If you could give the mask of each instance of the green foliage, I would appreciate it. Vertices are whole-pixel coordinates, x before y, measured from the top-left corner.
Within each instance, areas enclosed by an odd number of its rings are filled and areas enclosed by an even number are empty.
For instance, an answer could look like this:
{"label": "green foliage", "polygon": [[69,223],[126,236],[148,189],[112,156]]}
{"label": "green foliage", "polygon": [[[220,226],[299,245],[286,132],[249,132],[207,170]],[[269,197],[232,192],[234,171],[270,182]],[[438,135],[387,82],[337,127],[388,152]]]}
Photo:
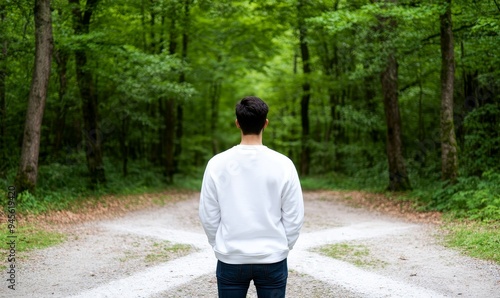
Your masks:
{"label": "green foliage", "polygon": [[500,220],[500,172],[485,172],[481,177],[472,176],[470,177],[459,177],[457,183],[453,185],[449,185],[446,183],[441,183],[439,188],[431,188],[416,190],[413,194],[420,198],[423,202],[428,204],[426,208],[448,212],[457,217],[463,217],[476,220],[487,221],[496,221]]}
{"label": "green foliage", "polygon": [[465,137],[463,158],[464,170],[467,174],[478,175],[486,171],[500,171],[500,105],[498,104],[487,104],[481,107],[475,109],[467,115],[464,121],[464,129],[468,132]]}
{"label": "green foliage", "polygon": [[[237,143],[240,133],[234,126],[234,103],[243,96],[253,94],[262,97],[270,106],[270,124],[264,133],[264,142],[271,148],[286,154],[299,165],[304,141],[311,150],[310,177],[302,177],[305,188],[328,187],[382,190],[387,182],[386,127],[380,83],[380,71],[385,62],[386,51],[394,50],[398,60],[399,106],[402,120],[404,153],[416,196],[421,196],[430,208],[455,212],[461,216],[485,219],[497,218],[500,138],[498,95],[500,90],[499,55],[495,55],[500,47],[498,7],[491,1],[454,1],[452,6],[456,59],[455,97],[461,172],[457,185],[443,185],[439,183],[440,169],[439,119],[440,73],[439,16],[445,7],[437,2],[405,1],[385,3],[362,0],[350,1],[303,1],[299,11],[297,1],[132,1],[126,0],[100,1],[90,21],[90,32],[76,36],[72,22],[72,12],[67,0],[52,1],[55,52],[46,110],[43,121],[38,188],[35,194],[19,194],[19,200],[25,211],[44,212],[49,209],[64,209],[80,198],[110,193],[132,193],[166,187],[164,181],[166,130],[175,130],[175,164],[178,183],[196,189],[206,163],[211,156]],[[2,169],[10,169],[1,180],[4,189],[13,181],[22,139],[27,99],[33,70],[34,38],[33,10],[29,2],[11,1],[4,8],[0,36],[6,46],[7,57],[0,64],[6,75],[6,102],[5,133],[2,137]],[[87,67],[92,73],[99,104],[99,128],[94,133],[103,139],[107,183],[92,191],[88,190],[81,102],[75,71],[74,50],[85,50],[88,56]],[[302,85],[306,79],[311,85],[309,111],[310,139],[301,139],[301,111]],[[306,28],[312,73],[306,77],[302,73],[297,25],[303,21]],[[175,101],[175,127],[170,127],[164,116],[167,98]],[[390,30],[380,30],[381,22],[394,21]],[[68,54],[66,64],[57,59]],[[125,163],[129,175],[123,177]]]}
{"label": "green foliage", "polygon": [[320,189],[331,190],[333,189],[338,190],[362,190],[376,192],[383,192],[387,185],[386,184],[388,174],[384,164],[381,163],[374,166],[374,167],[363,170],[351,175],[347,175],[340,173],[331,173],[320,175],[312,175],[305,177],[301,177],[301,185],[304,190],[316,190]]}
{"label": "green foliage", "polygon": [[[120,103],[126,103],[149,102],[159,97],[180,97],[186,100],[190,98],[194,92],[193,88],[188,84],[180,84],[176,82],[174,74],[178,75],[179,72],[188,70],[182,61],[165,53],[157,54],[151,54],[145,53],[130,45],[126,45],[115,50],[113,59],[106,61],[112,69],[105,67],[102,74],[110,80],[115,87],[113,96],[117,96]],[[128,110],[133,115],[133,108]]]}
{"label": "green foliage", "polygon": [[[25,192],[18,194],[16,202],[16,211],[23,214],[38,214],[56,210],[64,210],[76,208],[85,200],[96,199],[104,195],[125,195],[159,191],[171,188],[180,189],[199,190],[201,186],[200,173],[189,175],[177,175],[173,185],[168,184],[162,173],[162,169],[144,161],[135,161],[130,164],[128,175],[124,178],[118,163],[105,159],[105,169],[108,174],[108,183],[99,186],[94,190],[88,189],[87,173],[84,162],[66,165],[54,163],[40,167],[38,186],[35,194]],[[7,189],[9,181],[0,179],[2,187],[0,204],[3,208],[7,206]]]}

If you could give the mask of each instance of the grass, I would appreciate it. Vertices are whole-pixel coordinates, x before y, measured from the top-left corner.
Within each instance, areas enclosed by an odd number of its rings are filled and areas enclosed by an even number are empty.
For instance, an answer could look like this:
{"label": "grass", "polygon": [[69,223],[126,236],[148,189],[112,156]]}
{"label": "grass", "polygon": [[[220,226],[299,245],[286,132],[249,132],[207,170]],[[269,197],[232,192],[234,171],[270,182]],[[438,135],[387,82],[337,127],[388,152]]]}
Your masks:
{"label": "grass", "polygon": [[[23,258],[24,253],[32,250],[45,248],[56,245],[62,242],[67,238],[63,233],[48,231],[32,224],[28,225],[16,227],[14,234],[10,233],[9,229],[5,228],[0,229],[0,254],[6,261],[8,256],[12,253],[8,244],[11,240],[15,241],[15,253],[14,251],[16,262]],[[0,269],[2,270],[7,267],[1,264]],[[15,238],[11,238],[12,235],[16,236]]]}
{"label": "grass", "polygon": [[156,242],[150,243],[146,245],[144,241],[131,243],[133,248],[125,252],[125,256],[119,259],[122,263],[132,259],[138,259],[143,260],[147,263],[151,263],[155,264],[168,261],[176,258],[182,256],[186,255],[194,249],[191,245],[175,243],[175,244],[167,240],[166,241]]}
{"label": "grass", "polygon": [[0,230],[0,243],[4,246],[0,248],[3,252],[7,252],[7,248],[6,243],[11,240],[13,240],[7,236],[16,235],[15,242],[16,240],[16,253],[20,253],[28,251],[35,249],[39,249],[49,247],[60,243],[65,240],[65,235],[61,233],[48,231],[31,224],[29,225],[17,227],[14,234],[10,234],[9,230],[5,228]]}
{"label": "grass", "polygon": [[383,266],[386,264],[384,262],[375,258],[371,255],[368,247],[364,245],[359,244],[343,243],[336,243],[322,246],[313,250],[319,253],[332,258],[347,262],[359,267],[374,267]]}
{"label": "grass", "polygon": [[192,250],[192,246],[184,244],[173,244],[167,240],[162,242],[155,242],[152,248],[149,252],[145,257],[145,261],[150,263],[165,262],[175,257],[186,254]]}
{"label": "grass", "polygon": [[444,238],[445,245],[459,250],[467,255],[485,260],[490,260],[500,264],[500,223],[498,222],[483,223],[479,222],[460,222],[454,221],[446,224],[444,228],[447,232]]}

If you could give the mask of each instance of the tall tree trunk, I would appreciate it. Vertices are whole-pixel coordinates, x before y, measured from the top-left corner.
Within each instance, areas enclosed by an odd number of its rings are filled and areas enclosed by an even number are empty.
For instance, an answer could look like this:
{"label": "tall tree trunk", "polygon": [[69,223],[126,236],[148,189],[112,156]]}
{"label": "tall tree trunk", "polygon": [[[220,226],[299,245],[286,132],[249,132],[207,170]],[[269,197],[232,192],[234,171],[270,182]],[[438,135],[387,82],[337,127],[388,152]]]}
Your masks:
{"label": "tall tree trunk", "polygon": [[[175,145],[176,118],[175,113],[176,111],[177,101],[174,97],[166,98],[165,105],[165,111],[163,114],[165,126],[165,174],[167,179],[167,183],[173,183],[173,178],[175,171],[174,159]],[[174,13],[171,17],[170,37],[169,44],[169,54],[173,56],[176,52],[177,46],[177,32],[176,15],[174,10]]]}
{"label": "tall tree trunk", "polygon": [[[164,132],[164,128],[160,126],[152,129],[158,136],[158,142],[156,142],[151,139],[146,140],[145,144],[149,145],[149,159],[151,163],[158,164],[164,164],[164,157],[163,155],[165,143]],[[156,36],[155,38],[156,17],[154,4],[154,0],[149,0],[149,9],[148,13],[150,18],[149,21],[149,27],[146,28],[145,18],[145,14],[143,14],[143,20],[144,32],[148,32],[149,40],[149,44],[146,44],[145,51],[151,54],[157,54],[156,49]],[[148,113],[151,118],[156,118],[158,115],[160,123],[163,119],[164,109],[163,110],[164,102],[163,104],[164,99],[159,97],[157,106],[154,102],[148,103]]]}
{"label": "tall tree trunk", "polygon": [[154,0],[150,0],[151,4],[150,10],[151,8],[150,17],[151,17],[150,22],[150,40],[151,38],[150,47],[151,51],[154,55],[156,52],[156,46],[155,27],[155,21],[156,15],[154,11],[155,10],[154,5]]}
{"label": "tall tree trunk", "polygon": [[60,151],[62,146],[62,142],[66,125],[66,116],[69,106],[66,101],[67,81],[67,63],[69,58],[69,54],[65,50],[57,49],[54,56],[57,64],[57,70],[59,78],[59,89],[58,94],[59,104],[60,104],[58,113],[56,117],[55,125],[55,136],[53,146],[53,154],[58,155]]}
{"label": "tall tree trunk", "polygon": [[166,101],[164,117],[166,130],[165,131],[165,142],[166,140],[165,153],[166,157],[165,162],[165,172],[167,180],[167,183],[173,183],[173,176],[175,171],[174,164],[174,152],[175,130],[175,124],[176,120],[175,116],[176,100],[173,98],[168,98]]}
{"label": "tall tree trunk", "polygon": [[[369,111],[375,111],[378,103],[376,96],[377,92],[375,86],[378,86],[378,78],[374,74],[364,78],[364,95],[367,102],[366,106]],[[365,147],[365,154],[368,160],[367,167],[373,167],[377,163],[371,148],[367,148],[367,146],[363,146]],[[371,139],[372,144],[376,144],[380,141],[381,137],[379,132],[376,126],[372,126],[369,131]]]}
{"label": "tall tree trunk", "polygon": [[[212,136],[212,154],[214,155],[220,152],[218,140],[216,136],[218,118],[219,104],[220,97],[221,91],[221,79],[216,79],[211,82],[209,93],[210,102],[211,108],[211,112],[210,129]],[[217,61],[220,62],[220,56]]]}
{"label": "tall tree trunk", "polygon": [[418,80],[419,92],[418,113],[418,132],[417,136],[420,143],[424,142],[425,138],[425,129],[423,113],[423,98],[424,94],[421,75],[419,69]]}
{"label": "tall tree trunk", "polygon": [[[182,152],[183,123],[183,106],[181,102],[177,102],[177,121],[175,138],[176,138],[174,153],[174,163],[175,171],[178,172],[178,161]],[[186,64],[188,50],[189,38],[190,11],[191,0],[184,0],[184,17],[182,39],[182,48],[181,53],[182,61]],[[185,73],[186,72],[182,71],[179,77],[179,83],[183,84],[186,82]]]}
{"label": "tall tree trunk", "polygon": [[[79,48],[74,51],[75,56],[76,74],[77,81],[82,101],[82,107],[84,127],[85,148],[87,163],[90,175],[91,186],[94,187],[97,183],[101,183],[105,182],[105,173],[103,163],[103,155],[101,143],[102,142],[98,125],[98,101],[94,84],[92,71],[88,64],[88,57],[86,52],[83,48]],[[68,0],[72,6],[73,20],[73,26],[76,35],[83,35],[89,33],[90,20],[99,0],[87,0],[83,13],[80,7],[80,0]]]}
{"label": "tall tree trunk", "polygon": [[143,28],[142,33],[142,44],[144,52],[147,52],[148,48],[147,50],[148,44],[147,46],[147,41],[146,34],[147,36],[146,23],[146,16],[145,1],[147,0],[141,0],[141,23]]}
{"label": "tall tree trunk", "polygon": [[122,174],[125,178],[128,174],[128,163],[129,147],[128,143],[127,138],[129,131],[129,124],[130,122],[129,117],[123,117],[122,120],[121,131],[120,129],[121,136],[119,141],[120,143],[120,147],[122,155]]}
{"label": "tall tree trunk", "polygon": [[[333,171],[340,172],[344,172],[344,168],[342,163],[343,155],[339,149],[345,142],[345,134],[343,128],[340,124],[341,116],[339,111],[342,101],[339,91],[336,91],[330,84],[328,88],[331,123],[329,126],[326,133],[327,137],[326,141],[328,142],[330,136],[332,136],[334,145],[332,157],[334,161],[333,166]],[[339,51],[336,40],[332,40],[332,54],[330,55],[327,44],[325,42],[323,45],[325,52],[325,57],[323,63],[325,74],[332,79],[332,82],[341,75],[341,72],[339,62]],[[334,8],[336,10],[339,2],[336,0]]]}
{"label": "tall tree trunk", "polygon": [[38,171],[38,160],[40,141],[41,128],[49,81],[53,42],[50,5],[50,0],[36,0],[34,9],[35,29],[35,64],[29,98],[21,152],[20,164],[15,183],[19,192],[26,190],[32,192],[35,190]]}
{"label": "tall tree trunk", "polygon": [[302,85],[301,110],[302,139],[301,152],[301,158],[300,171],[303,176],[309,174],[310,158],[310,147],[309,143],[310,139],[309,116],[310,89],[309,76],[311,72],[309,57],[309,50],[306,38],[307,31],[305,23],[305,18],[302,14],[303,8],[303,4],[300,0],[298,4],[299,34],[299,38],[301,53],[304,77],[304,81]]}
{"label": "tall tree trunk", "polygon": [[[329,128],[333,137],[333,141],[338,148],[343,143],[345,143],[342,128],[339,124],[340,118],[340,114],[338,108],[342,102],[337,90],[336,92],[331,85],[329,85],[329,91],[330,114],[332,122]],[[333,81],[341,75],[339,60],[339,49],[337,39],[332,40],[332,57],[329,56],[328,51],[328,46],[325,42],[324,46],[326,54],[326,59],[324,64],[325,72],[328,76],[331,76]],[[334,150],[334,171],[342,171],[340,161],[342,159],[342,155],[336,147]],[[333,11],[338,11],[339,0],[333,2]]]}
{"label": "tall tree trunk", "polygon": [[[7,114],[6,107],[6,88],[7,66],[7,38],[2,34],[0,40],[1,44],[0,61],[0,178],[6,177],[7,163],[7,148],[6,119]],[[0,7],[0,26],[3,28],[5,20],[5,11],[6,5],[2,4]]]}
{"label": "tall tree trunk", "polygon": [[454,76],[455,72],[454,57],[454,45],[452,28],[451,5],[451,0],[446,0],[447,8],[445,13],[440,16],[441,53],[442,55],[441,78],[441,125],[442,173],[442,179],[451,181],[452,183],[456,182],[458,171],[458,163],[457,146],[454,127],[453,109]]}
{"label": "tall tree trunk", "polygon": [[402,130],[398,99],[398,64],[396,59],[394,53],[390,53],[387,58],[387,64],[381,75],[381,80],[387,129],[387,137],[386,146],[389,170],[389,183],[388,190],[393,191],[402,191],[411,189],[410,182],[407,173],[404,158],[402,152]]}
{"label": "tall tree trunk", "polygon": [[[388,160],[389,180],[388,190],[393,191],[403,191],[411,189],[411,186],[407,172],[403,155],[402,140],[402,129],[398,98],[398,64],[395,54],[396,50],[388,45],[387,53],[385,58],[386,64],[380,75],[382,89],[387,130],[386,141],[386,152]],[[379,24],[378,31],[382,33],[382,43],[387,44],[391,36],[384,35],[395,30],[397,23],[392,17],[379,17]],[[385,4],[395,4],[398,0],[379,0]]]}
{"label": "tall tree trunk", "polygon": [[[291,101],[286,103],[285,109],[281,115],[289,115],[294,118],[297,118],[296,109],[297,102],[298,96],[292,96]],[[292,142],[296,141],[296,137],[301,133],[297,129],[295,125],[290,128],[290,133],[286,134],[285,141],[288,142]],[[288,148],[287,156],[294,160],[300,160],[300,156],[301,152],[297,151],[291,145]],[[295,77],[298,72],[298,65],[299,55],[296,50],[293,57],[293,73]]]}

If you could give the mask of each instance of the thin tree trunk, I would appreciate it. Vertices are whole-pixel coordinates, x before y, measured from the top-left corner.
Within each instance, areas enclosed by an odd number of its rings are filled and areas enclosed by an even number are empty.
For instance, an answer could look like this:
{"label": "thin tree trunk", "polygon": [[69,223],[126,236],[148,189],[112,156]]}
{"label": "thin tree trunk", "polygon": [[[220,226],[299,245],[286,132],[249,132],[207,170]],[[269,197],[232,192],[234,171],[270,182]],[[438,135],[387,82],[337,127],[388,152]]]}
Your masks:
{"label": "thin tree trunk", "polygon": [[41,128],[50,75],[50,71],[53,43],[50,4],[50,0],[36,0],[34,9],[35,29],[35,64],[29,98],[21,152],[20,164],[16,179],[16,184],[18,192],[26,190],[32,192],[35,190],[38,171],[38,163],[40,140]]}
{"label": "thin tree trunk", "polygon": [[141,23],[143,28],[142,33],[142,41],[143,49],[146,53],[147,51],[147,47],[146,28],[146,20],[145,5],[145,1],[147,0],[141,0]]}
{"label": "thin tree trunk", "polygon": [[67,63],[69,58],[69,54],[65,50],[57,49],[54,56],[57,64],[57,70],[59,77],[59,87],[58,94],[59,104],[60,104],[58,113],[56,117],[55,126],[55,136],[53,146],[53,154],[58,155],[61,149],[62,145],[62,141],[66,125],[66,116],[69,106],[66,101],[67,81]]}
{"label": "thin tree trunk", "polygon": [[310,139],[309,116],[309,107],[311,87],[309,81],[309,76],[311,72],[309,52],[308,44],[306,40],[307,29],[306,28],[304,17],[301,12],[302,12],[303,4],[300,0],[298,4],[299,22],[299,38],[301,53],[303,67],[304,79],[305,80],[302,85],[301,112],[302,138],[300,171],[302,175],[309,175],[310,157],[310,147],[309,143]]}
{"label": "thin tree trunk", "polygon": [[[212,81],[209,92],[210,96],[211,112],[210,130],[212,134],[212,154],[214,155],[220,152],[219,148],[219,144],[216,136],[218,117],[220,93],[221,93],[221,80],[220,79]],[[219,61],[220,63],[220,56]]]}
{"label": "thin tree trunk", "polygon": [[452,27],[451,6],[451,0],[446,0],[447,8],[445,13],[440,16],[441,53],[442,55],[441,80],[441,125],[442,173],[442,179],[451,181],[452,183],[456,182],[458,171],[458,165],[457,146],[454,127],[453,110],[454,74],[455,74],[454,55],[454,47]]}
{"label": "thin tree trunk", "polygon": [[122,156],[122,172],[124,178],[128,175],[128,159],[129,147],[127,139],[128,133],[129,122],[129,118],[127,117],[123,117],[122,120],[121,130],[120,145]]}
{"label": "thin tree trunk", "polygon": [[[153,156],[156,158],[152,161],[156,164],[160,164],[165,165],[165,158],[164,154],[166,146],[166,139],[165,134],[166,128],[160,125],[157,129],[158,136],[159,140],[158,144],[153,144],[152,150]],[[165,122],[165,98],[161,97],[158,100],[158,112],[159,122]],[[156,118],[157,114],[156,113],[152,113],[151,116]],[[167,171],[164,171],[165,176]]]}
{"label": "thin tree trunk", "polygon": [[[342,128],[339,124],[340,118],[340,114],[338,110],[341,100],[339,95],[330,86],[329,89],[330,115],[332,120],[332,122],[330,129],[333,135],[333,140],[337,147],[334,151],[334,159],[335,157],[334,170],[337,171],[342,171],[340,161],[342,159],[342,155],[337,149],[341,144],[345,143],[344,137],[346,136],[342,132]],[[325,65],[326,74],[334,76],[337,78],[341,75],[340,71],[339,58],[339,50],[337,40],[333,40],[332,45],[332,58],[327,57],[327,65]],[[335,0],[333,4],[333,11],[337,11],[339,4],[339,0]],[[327,45],[325,45],[325,49],[327,49]]]}
{"label": "thin tree trunk", "polygon": [[[343,144],[345,144],[345,135],[340,124],[340,115],[338,107],[341,107],[341,96],[329,85],[328,90],[331,122],[327,129],[327,143],[330,136],[333,136],[333,143],[334,145],[332,157],[334,161],[333,166],[333,170],[337,172],[343,172],[343,167],[341,162],[343,155],[338,149]],[[327,43],[323,44],[326,56],[323,63],[324,64],[325,74],[330,77],[332,81],[336,80],[340,75],[340,70],[338,50],[337,42],[334,40],[332,43],[332,57],[330,57]],[[338,1],[336,1],[334,8],[337,9]]]}
{"label": "thin tree trunk", "polygon": [[[163,155],[165,143],[164,132],[164,128],[160,126],[153,129],[155,134],[157,133],[159,142],[156,142],[151,139],[146,140],[145,144],[149,145],[149,159],[151,163],[158,164],[163,164],[164,160]],[[148,28],[146,28],[145,24],[145,14],[143,14],[143,20],[144,32],[148,31],[149,37],[149,43],[144,47],[146,47],[145,51],[152,54],[156,54],[156,44],[155,29],[156,15],[154,12],[154,0],[149,0],[149,15],[150,19]],[[163,98],[159,98],[157,106],[154,102],[148,104],[148,111],[151,118],[159,117],[159,121],[162,121],[162,117],[164,113],[163,106]]]}
{"label": "thin tree trunk", "polygon": [[[7,40],[4,36],[0,40],[1,44],[0,61],[0,177],[2,178],[6,177],[7,161],[7,146],[6,119],[7,114],[6,105],[6,88],[7,66]],[[5,17],[5,10],[6,6],[4,4],[0,6],[0,26],[4,27]]]}
{"label": "thin tree trunk", "polygon": [[[294,118],[297,116],[295,106],[296,108],[297,97],[292,95],[291,101],[286,103],[286,107],[284,112],[283,110],[283,115],[289,114],[290,116]],[[296,136],[300,134],[297,131],[296,126],[292,126],[289,133],[286,138],[285,141],[291,142],[295,141]],[[291,145],[288,148],[287,156],[294,160],[299,159],[301,152],[297,152]],[[298,72],[298,64],[299,56],[297,52],[295,52],[293,58],[293,73],[295,77]]]}
{"label": "thin tree trunk", "polygon": [[[92,71],[88,64],[88,59],[86,51],[80,48],[75,50],[76,77],[82,100],[82,107],[84,126],[85,149],[88,168],[89,169],[91,186],[94,187],[97,183],[101,183],[105,182],[105,173],[103,163],[103,153],[102,151],[100,131],[98,127],[98,102],[94,84]],[[99,0],[88,0],[82,14],[79,0],[69,0],[69,3],[73,5],[73,26],[76,35],[83,35],[89,33],[90,20]]]}
{"label": "thin tree trunk", "polygon": [[425,130],[423,114],[423,94],[424,96],[422,81],[421,75],[419,73],[418,77],[419,93],[418,114],[418,141],[420,142],[424,142],[425,136]]}
{"label": "thin tree trunk", "polygon": [[[177,118],[176,133],[175,138],[176,138],[174,154],[174,163],[175,171],[178,171],[178,161],[182,152],[183,123],[183,107],[182,103],[178,102],[177,105]],[[183,24],[182,45],[182,49],[181,54],[182,60],[185,64],[187,58],[189,39],[190,8],[191,0],[184,0],[184,20]],[[182,71],[179,77],[179,83],[183,84],[186,82],[185,73],[186,72]]]}
{"label": "thin tree trunk", "polygon": [[150,47],[151,51],[154,55],[156,52],[156,46],[155,27],[155,22],[156,14],[154,13],[154,9],[153,4],[154,6],[154,0],[151,0],[151,9],[150,18],[151,16],[150,23],[150,40],[151,38]]}
{"label": "thin tree trunk", "polygon": [[[364,78],[364,86],[365,90],[364,94],[367,102],[367,108],[371,111],[375,111],[377,104],[376,91],[375,86],[378,86],[373,82],[377,82],[377,77],[372,75]],[[370,131],[370,135],[372,144],[376,144],[380,141],[381,137],[378,130],[376,126],[372,126],[369,131]],[[373,154],[371,147],[370,149],[366,149],[366,155],[368,162],[367,167],[372,167],[375,165],[376,161]]]}
{"label": "thin tree trunk", "polygon": [[166,100],[164,117],[166,130],[165,133],[166,144],[165,152],[166,156],[165,163],[165,172],[167,180],[167,183],[173,183],[173,176],[175,171],[174,164],[174,152],[175,130],[175,124],[176,120],[175,115],[176,101],[173,97]]}
{"label": "thin tree trunk", "polygon": [[[175,147],[176,116],[175,116],[177,101],[173,96],[165,100],[165,111],[163,115],[164,119],[165,127],[165,174],[167,179],[167,183],[173,183],[173,178],[175,171],[174,157]],[[176,17],[175,12],[171,19],[170,37],[169,46],[169,54],[173,56],[176,52],[177,46],[177,38]]]}

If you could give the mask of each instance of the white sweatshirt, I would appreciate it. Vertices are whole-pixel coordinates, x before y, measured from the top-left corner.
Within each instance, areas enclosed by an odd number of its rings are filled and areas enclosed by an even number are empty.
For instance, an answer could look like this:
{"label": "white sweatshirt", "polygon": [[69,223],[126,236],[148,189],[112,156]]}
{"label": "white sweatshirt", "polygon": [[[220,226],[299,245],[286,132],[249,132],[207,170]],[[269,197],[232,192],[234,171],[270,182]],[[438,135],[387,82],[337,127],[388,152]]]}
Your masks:
{"label": "white sweatshirt", "polygon": [[205,172],[202,185],[199,208],[199,216],[204,229],[217,258],[224,263],[238,264],[276,263],[285,259],[297,240],[303,223],[304,209],[301,187],[297,172],[291,160],[287,157],[262,145],[238,145],[215,156],[208,162]]}

